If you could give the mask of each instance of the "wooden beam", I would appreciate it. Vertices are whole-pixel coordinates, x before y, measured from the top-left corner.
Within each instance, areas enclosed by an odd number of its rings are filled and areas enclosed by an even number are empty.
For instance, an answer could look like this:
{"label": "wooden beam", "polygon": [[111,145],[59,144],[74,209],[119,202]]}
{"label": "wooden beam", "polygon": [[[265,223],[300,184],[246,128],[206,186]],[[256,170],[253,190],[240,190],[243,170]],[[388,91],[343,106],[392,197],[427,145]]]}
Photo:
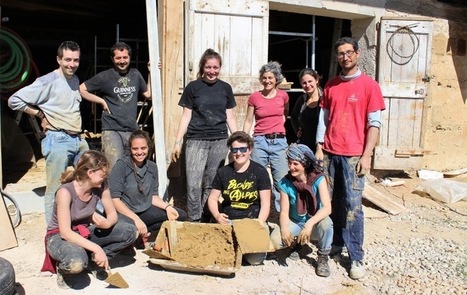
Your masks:
{"label": "wooden beam", "polygon": [[156,0],[146,0],[147,25],[148,27],[148,37],[149,57],[151,62],[150,69],[153,116],[154,136],[154,140],[156,156],[156,162],[159,171],[158,175],[159,185],[159,197],[166,199],[168,182],[166,172],[167,168],[164,129],[163,109],[161,85],[161,76],[158,64],[160,59],[159,44],[159,35],[157,17],[157,11]]}
{"label": "wooden beam", "polygon": [[406,207],[396,202],[370,185],[366,184],[363,193],[363,197],[389,214],[396,215],[401,213],[407,209]]}
{"label": "wooden beam", "polygon": [[[160,13],[162,56],[162,84],[164,107],[164,123],[166,148],[167,154],[170,154],[174,143],[182,112],[182,108],[178,104],[180,97],[185,85],[184,76],[184,41],[183,37],[184,27],[184,0],[163,0],[159,1],[160,9]],[[170,163],[167,173],[170,178],[181,177],[181,160],[174,163]]]}
{"label": "wooden beam", "polygon": [[9,214],[6,205],[2,196],[0,200],[0,232],[2,233],[2,237],[0,240],[0,251],[3,250],[12,248],[18,246],[17,240],[14,228],[11,222]]}
{"label": "wooden beam", "polygon": [[434,152],[429,150],[417,149],[396,149],[395,152],[395,157],[402,157],[419,156],[430,155],[437,154]]}

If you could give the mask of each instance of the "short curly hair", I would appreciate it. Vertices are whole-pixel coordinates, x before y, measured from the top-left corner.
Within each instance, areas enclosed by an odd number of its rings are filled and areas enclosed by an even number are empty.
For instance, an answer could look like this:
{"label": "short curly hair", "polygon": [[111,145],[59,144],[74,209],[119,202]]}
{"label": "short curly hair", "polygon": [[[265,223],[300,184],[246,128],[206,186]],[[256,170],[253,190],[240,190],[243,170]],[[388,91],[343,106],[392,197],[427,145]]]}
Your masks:
{"label": "short curly hair", "polygon": [[233,142],[237,141],[240,143],[245,143],[247,144],[249,149],[252,149],[254,146],[254,142],[251,136],[245,132],[243,131],[236,131],[231,134],[227,141],[227,146],[230,148],[232,146]]}
{"label": "short curly hair", "polygon": [[282,75],[281,68],[281,64],[280,64],[276,61],[271,61],[264,65],[263,65],[259,71],[259,80],[261,81],[263,75],[268,72],[273,73],[276,79],[276,85],[281,83],[284,79],[284,76]]}

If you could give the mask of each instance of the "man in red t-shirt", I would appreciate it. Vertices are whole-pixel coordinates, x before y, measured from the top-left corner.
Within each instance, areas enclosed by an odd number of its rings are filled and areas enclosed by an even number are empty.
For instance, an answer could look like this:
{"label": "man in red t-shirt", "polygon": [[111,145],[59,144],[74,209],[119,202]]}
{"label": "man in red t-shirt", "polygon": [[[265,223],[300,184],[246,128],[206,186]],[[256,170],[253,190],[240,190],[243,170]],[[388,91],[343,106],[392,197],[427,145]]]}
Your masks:
{"label": "man in red t-shirt", "polygon": [[381,126],[381,111],[385,109],[384,100],[378,83],[358,69],[357,63],[360,53],[357,41],[353,38],[345,37],[338,40],[335,45],[336,55],[337,60],[342,69],[341,73],[326,84],[320,106],[321,110],[317,136],[316,157],[324,161],[325,170],[330,181],[332,196],[332,212],[331,217],[334,224],[334,236],[333,247],[340,250],[346,245],[352,264],[348,275],[353,279],[359,279],[365,276],[365,269],[363,261],[364,252],[362,247],[364,234],[364,220],[362,208],[362,193],[364,186],[364,175],[371,169],[371,157],[379,136],[379,130]]}

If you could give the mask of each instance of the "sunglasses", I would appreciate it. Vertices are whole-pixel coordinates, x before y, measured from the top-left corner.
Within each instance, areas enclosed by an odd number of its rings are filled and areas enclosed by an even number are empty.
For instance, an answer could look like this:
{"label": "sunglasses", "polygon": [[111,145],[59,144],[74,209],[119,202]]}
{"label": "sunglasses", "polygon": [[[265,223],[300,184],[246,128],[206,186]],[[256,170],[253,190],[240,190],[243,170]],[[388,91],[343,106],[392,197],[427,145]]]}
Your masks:
{"label": "sunglasses", "polygon": [[248,151],[248,147],[241,147],[237,148],[231,147],[230,150],[231,153],[236,154],[239,150],[242,154],[247,152]]}

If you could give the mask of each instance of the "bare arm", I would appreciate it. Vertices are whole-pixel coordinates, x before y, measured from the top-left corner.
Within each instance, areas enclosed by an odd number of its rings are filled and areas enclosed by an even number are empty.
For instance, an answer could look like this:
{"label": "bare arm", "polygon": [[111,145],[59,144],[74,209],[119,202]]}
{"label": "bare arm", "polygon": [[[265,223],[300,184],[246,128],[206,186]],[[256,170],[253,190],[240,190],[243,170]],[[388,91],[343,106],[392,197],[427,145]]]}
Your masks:
{"label": "bare arm", "polygon": [[82,83],[79,88],[80,95],[85,99],[88,101],[101,105],[104,111],[106,111],[110,113],[110,111],[107,104],[104,99],[88,91],[86,86],[85,83]]}
{"label": "bare arm", "polygon": [[42,127],[44,132],[49,122],[48,121],[45,114],[42,111],[42,110],[30,107],[31,106],[26,106],[23,110],[23,112],[33,116],[37,116],[40,120],[41,124],[41,128]]}
{"label": "bare arm", "polygon": [[360,176],[365,174],[370,170],[371,166],[371,155],[372,157],[374,147],[375,147],[379,137],[379,128],[372,126],[370,126],[367,131],[366,142],[365,146],[364,151],[357,165],[357,172]]}
{"label": "bare arm", "polygon": [[230,131],[232,133],[237,131],[237,127],[236,120],[232,107],[231,109],[226,109],[227,120],[227,124]]}
{"label": "bare arm", "polygon": [[167,218],[172,221],[175,220],[177,220],[179,216],[178,211],[170,204],[162,200],[158,195],[154,195],[152,198],[152,205],[166,211]]}
{"label": "bare arm", "polygon": [[137,229],[139,234],[143,237],[147,232],[147,227],[145,223],[141,220],[139,216],[126,206],[126,204],[119,198],[113,198],[112,200],[114,205],[116,209],[119,213],[124,215],[133,220]]}
{"label": "bare arm", "polygon": [[250,134],[254,116],[254,107],[252,106],[248,106],[243,128],[243,131],[249,134]]}
{"label": "bare arm", "polygon": [[[151,82],[150,67],[150,62],[148,62],[148,72],[147,85],[147,89],[146,91],[142,93],[143,97],[144,97],[149,100],[152,98]],[[160,65],[160,63],[158,64]],[[160,66],[159,67],[160,70]]]}
{"label": "bare arm", "polygon": [[316,214],[311,217],[305,224],[302,230],[299,235],[298,242],[304,244],[310,241],[311,233],[314,226],[319,222],[331,214],[332,209],[331,204],[331,200],[326,179],[324,177],[318,186],[318,190],[322,206],[321,208],[317,210]]}
{"label": "bare arm", "polygon": [[219,212],[219,198],[221,194],[221,191],[216,189],[211,189],[210,196],[209,194],[208,201],[208,207],[212,215],[219,224],[229,224],[229,218],[227,214]]}
{"label": "bare arm", "polygon": [[116,211],[110,195],[109,189],[108,188],[103,191],[101,199],[102,204],[106,213],[106,217],[104,217],[98,213],[94,213],[92,217],[93,221],[93,222],[98,228],[105,229],[111,228],[114,224],[115,225],[118,219]]}
{"label": "bare arm", "polygon": [[71,214],[70,210],[71,200],[71,195],[66,189],[62,188],[57,191],[56,197],[57,209],[57,216],[60,234],[61,238],[67,241],[77,245],[93,253],[94,255],[94,260],[100,267],[108,268],[108,260],[106,255],[102,248],[98,245],[87,239],[83,237],[79,234],[73,231],[71,227]]}
{"label": "bare arm", "polygon": [[285,121],[286,122],[289,111],[289,103],[286,103],[284,106],[284,110],[283,119],[285,125]]}
{"label": "bare arm", "polygon": [[187,129],[192,117],[192,110],[184,106],[182,115],[180,121],[176,137],[174,146],[172,150],[172,154],[171,157],[173,162],[176,162],[180,156],[182,143],[183,138],[187,131]]}
{"label": "bare arm", "polygon": [[270,212],[270,206],[271,194],[271,190],[269,189],[265,190],[261,190],[259,193],[260,197],[260,209],[258,218],[264,222],[266,222]]}
{"label": "bare arm", "polygon": [[290,220],[289,215],[289,198],[287,194],[282,191],[280,191],[280,216],[279,214],[280,229],[282,240],[285,245],[289,247],[293,244],[294,237],[292,235],[289,230],[289,224]]}

